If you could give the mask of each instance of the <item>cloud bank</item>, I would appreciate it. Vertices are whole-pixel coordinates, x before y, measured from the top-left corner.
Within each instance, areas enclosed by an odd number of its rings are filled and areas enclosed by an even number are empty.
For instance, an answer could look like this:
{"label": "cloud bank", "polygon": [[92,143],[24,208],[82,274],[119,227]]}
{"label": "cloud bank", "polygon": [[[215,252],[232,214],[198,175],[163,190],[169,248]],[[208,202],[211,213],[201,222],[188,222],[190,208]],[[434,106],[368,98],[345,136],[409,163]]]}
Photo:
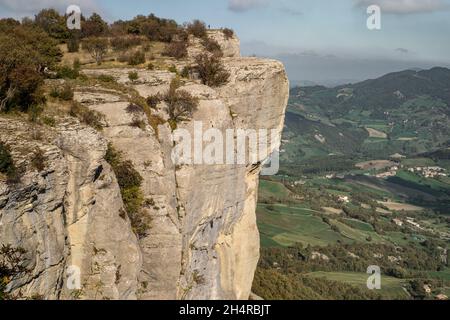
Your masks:
{"label": "cloud bank", "polygon": [[228,9],[234,12],[243,12],[251,10],[260,7],[265,6],[269,3],[268,2],[267,0],[229,0],[228,3]]}

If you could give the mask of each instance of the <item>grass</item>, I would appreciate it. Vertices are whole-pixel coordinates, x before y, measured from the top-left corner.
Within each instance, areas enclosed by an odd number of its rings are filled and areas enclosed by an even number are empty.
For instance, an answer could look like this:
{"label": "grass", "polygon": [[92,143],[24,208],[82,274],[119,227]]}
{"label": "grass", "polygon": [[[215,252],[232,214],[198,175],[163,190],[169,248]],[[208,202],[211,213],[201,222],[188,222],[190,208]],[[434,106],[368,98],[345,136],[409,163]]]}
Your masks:
{"label": "grass", "polygon": [[[367,280],[369,275],[364,273],[342,272],[314,272],[306,274],[306,276],[318,278],[324,278],[328,280],[342,282],[346,283],[353,286],[358,287],[362,289],[369,290],[367,287]],[[406,299],[410,297],[403,288],[404,282],[403,280],[383,275],[382,274],[381,281],[381,290],[377,291],[382,294],[384,298],[391,299]]]}
{"label": "grass", "polygon": [[275,199],[279,201],[283,201],[288,199],[290,195],[290,192],[282,183],[274,181],[262,180],[260,181],[259,190],[259,199],[262,200],[266,200]]}
{"label": "grass", "polygon": [[331,223],[338,228],[343,236],[354,241],[367,243],[368,242],[367,240],[369,237],[372,238],[372,243],[385,243],[386,241],[380,236],[375,232],[368,232],[370,231],[365,232],[361,230],[356,229],[349,226],[336,220],[331,220]]}
{"label": "grass", "polygon": [[373,232],[374,230],[372,226],[372,225],[369,224],[355,219],[344,219],[346,223],[347,224],[351,226],[352,228],[363,231],[369,232]]}
{"label": "grass", "polygon": [[427,272],[428,276],[429,276],[432,278],[439,279],[447,281],[450,281],[450,266],[443,271],[431,271]]}
{"label": "grass", "polygon": [[331,230],[331,227],[327,224],[319,217],[313,215],[314,211],[308,208],[298,207],[290,207],[282,205],[264,205],[260,204],[257,208],[258,224],[261,236],[261,242],[263,246],[289,246],[298,243],[324,246],[335,243],[339,240],[345,242],[349,242],[339,234]]}

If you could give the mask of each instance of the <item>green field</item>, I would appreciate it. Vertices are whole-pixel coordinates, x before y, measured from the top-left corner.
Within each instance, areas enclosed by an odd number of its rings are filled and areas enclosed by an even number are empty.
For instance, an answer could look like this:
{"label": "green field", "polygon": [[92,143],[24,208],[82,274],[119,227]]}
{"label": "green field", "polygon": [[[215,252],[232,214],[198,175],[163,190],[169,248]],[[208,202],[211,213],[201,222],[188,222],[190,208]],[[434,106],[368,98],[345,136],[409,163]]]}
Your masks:
{"label": "green field", "polygon": [[[370,275],[363,273],[339,272],[312,272],[305,275],[312,277],[320,278],[324,278],[328,280],[342,282],[367,290],[367,280]],[[405,299],[410,298],[408,294],[403,288],[404,281],[399,279],[382,275],[381,280],[381,288],[380,293],[382,293],[384,297],[391,299]]]}
{"label": "green field", "polygon": [[289,246],[298,243],[315,245],[320,246],[325,246],[331,243],[335,243],[339,240],[343,242],[352,242],[338,233],[331,230],[330,226],[323,222],[321,218],[313,215],[314,211],[308,208],[294,207],[289,207],[282,205],[273,205],[274,210],[270,210],[271,206],[260,204],[257,208],[257,212],[258,224],[261,236],[262,246],[271,246],[275,244],[278,246]]}

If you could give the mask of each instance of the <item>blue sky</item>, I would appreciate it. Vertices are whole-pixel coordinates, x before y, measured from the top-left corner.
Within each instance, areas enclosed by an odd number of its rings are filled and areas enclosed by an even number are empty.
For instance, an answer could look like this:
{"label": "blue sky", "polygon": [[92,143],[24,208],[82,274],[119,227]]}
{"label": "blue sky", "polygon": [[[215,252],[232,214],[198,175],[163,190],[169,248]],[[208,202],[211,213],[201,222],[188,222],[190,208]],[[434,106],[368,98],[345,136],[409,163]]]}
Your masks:
{"label": "blue sky", "polygon": [[[312,79],[311,75],[321,72],[324,78],[339,78],[339,73],[332,76],[333,68],[328,66],[326,70],[309,70],[308,65],[315,64],[320,67],[322,59],[325,66],[327,61],[332,67],[333,62],[348,66],[353,71],[346,75],[340,70],[341,77],[353,78],[361,69],[361,78],[376,76],[376,68],[381,73],[389,68],[398,69],[410,66],[424,67],[450,64],[450,0],[189,0],[67,0],[0,0],[0,15],[17,17],[31,14],[44,7],[54,6],[62,10],[69,4],[79,4],[84,12],[97,11],[109,20],[128,19],[138,14],[148,14],[152,12],[159,16],[172,18],[181,23],[198,18],[215,27],[227,26],[233,28],[241,39],[243,53],[278,57],[287,63],[291,69],[306,68],[305,76],[301,76],[301,70],[291,71],[292,76],[298,80]],[[366,26],[367,15],[366,10],[369,4],[379,4],[382,9],[382,29],[378,31],[369,31]],[[363,60],[372,65],[374,72],[365,70]],[[386,61],[386,68],[379,67],[382,61]],[[358,69],[352,68],[352,61],[357,63]],[[296,59],[304,62],[295,67]],[[374,60],[378,62],[377,67],[373,67]],[[329,70],[330,76],[326,75]]]}

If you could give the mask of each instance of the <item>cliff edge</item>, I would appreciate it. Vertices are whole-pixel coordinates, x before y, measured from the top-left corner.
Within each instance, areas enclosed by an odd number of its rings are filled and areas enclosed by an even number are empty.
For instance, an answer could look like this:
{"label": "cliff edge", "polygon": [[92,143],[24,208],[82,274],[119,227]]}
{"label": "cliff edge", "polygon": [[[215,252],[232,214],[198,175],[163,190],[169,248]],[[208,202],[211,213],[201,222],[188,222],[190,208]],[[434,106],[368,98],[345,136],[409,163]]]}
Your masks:
{"label": "cliff edge", "polygon": [[[168,122],[167,105],[162,101],[155,106],[158,122],[154,124],[143,112],[130,113],[130,103],[126,93],[108,87],[79,85],[75,89],[75,99],[82,105],[103,115],[101,131],[88,127],[72,117],[64,117],[52,128],[39,128],[39,138],[31,139],[37,125],[17,119],[0,117],[0,140],[8,146],[15,161],[25,170],[19,184],[13,186],[0,179],[0,243],[24,248],[26,252],[26,265],[30,273],[10,283],[7,290],[30,296],[37,295],[50,299],[248,299],[259,255],[259,236],[255,215],[259,177],[264,155],[272,153],[280,142],[289,91],[289,84],[283,65],[277,61],[239,56],[239,41],[235,36],[229,39],[211,33],[224,50],[223,64],[230,75],[228,83],[217,88],[208,87],[195,80],[184,81],[180,89],[199,99],[198,107],[190,120],[179,123],[176,129],[195,135],[196,126],[201,124],[203,132],[212,128],[226,136],[229,131],[234,144],[237,131],[266,129],[275,132],[275,140],[256,156],[257,161],[231,164],[175,164],[172,154],[174,147],[174,126]],[[141,177],[142,212],[149,228],[137,236],[125,212],[123,197],[115,174],[105,157],[111,146],[132,164]],[[129,88],[143,97],[166,92],[176,74],[168,71],[136,69],[98,69],[83,70],[88,77],[109,76],[122,87]],[[43,151],[47,165],[43,170],[34,169],[28,156],[37,148]],[[173,63],[180,72],[190,61]],[[137,72],[138,78],[130,81],[129,71]],[[198,51],[194,44],[189,50],[190,55]],[[137,117],[140,125],[131,125]]]}

